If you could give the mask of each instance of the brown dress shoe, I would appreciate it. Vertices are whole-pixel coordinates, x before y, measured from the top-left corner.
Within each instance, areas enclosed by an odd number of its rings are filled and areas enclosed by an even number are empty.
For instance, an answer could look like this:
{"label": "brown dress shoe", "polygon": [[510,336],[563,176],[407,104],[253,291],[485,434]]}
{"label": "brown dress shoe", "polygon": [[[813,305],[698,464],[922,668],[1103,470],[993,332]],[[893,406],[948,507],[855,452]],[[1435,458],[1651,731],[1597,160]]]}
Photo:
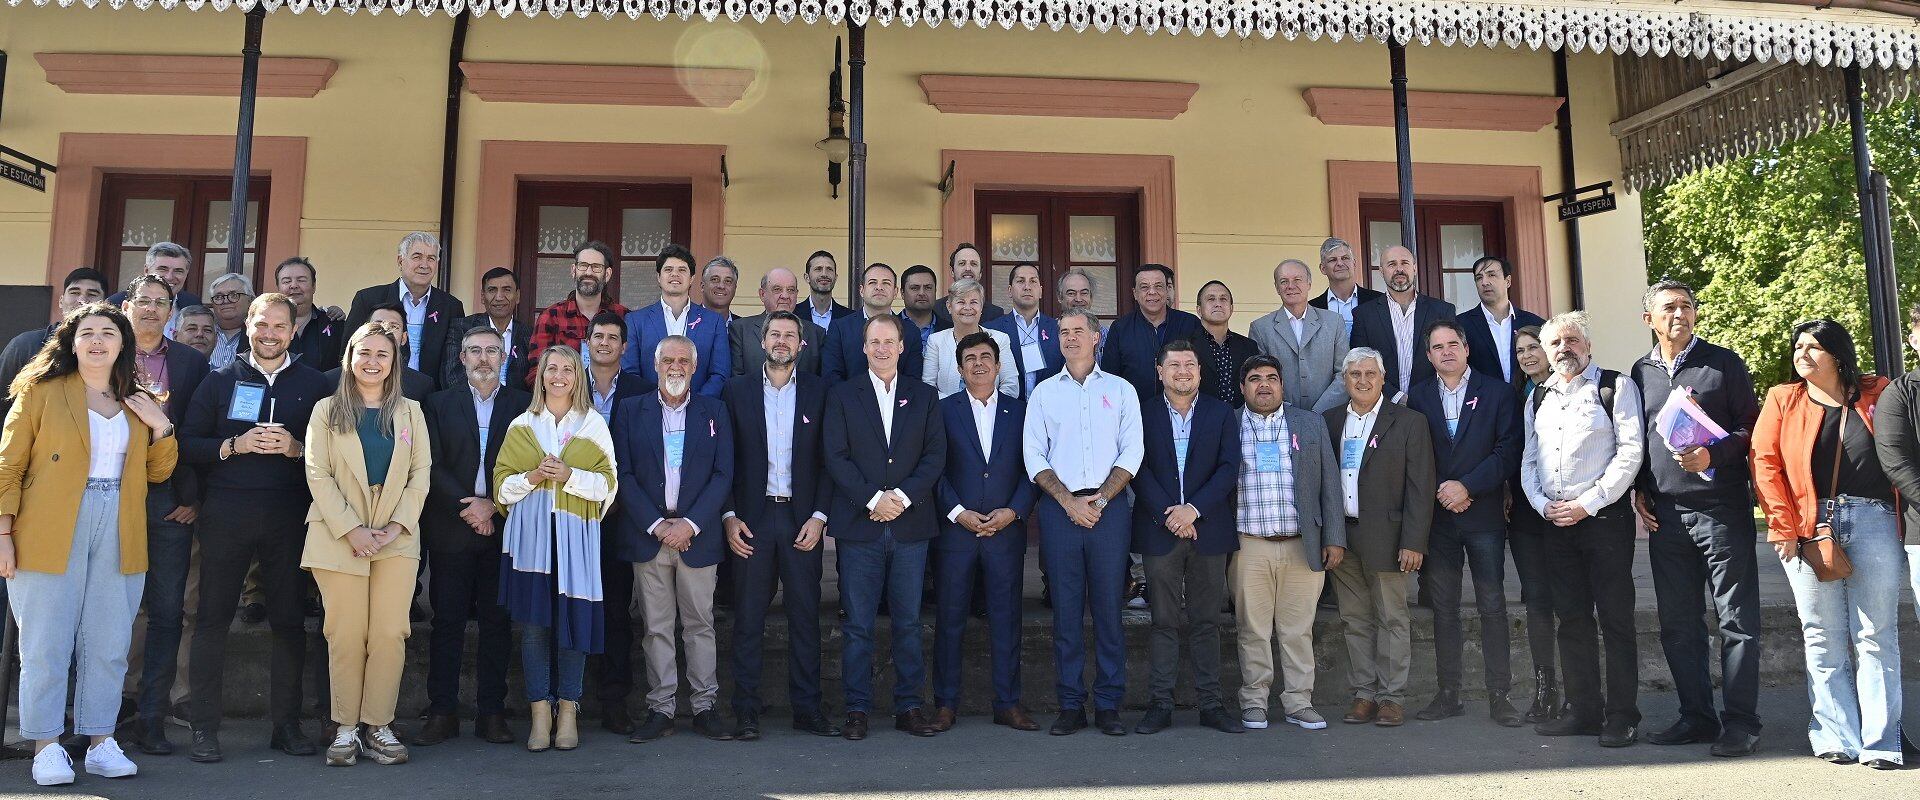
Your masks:
{"label": "brown dress shoe", "polygon": [[926,715],[923,708],[917,707],[895,715],[895,729],[917,737],[930,737],[936,735],[936,731],[931,721]]}
{"label": "brown dress shoe", "polygon": [[855,711],[848,712],[846,721],[842,729],[842,735],[846,740],[856,741],[866,739],[868,732],[868,713]]}
{"label": "brown dress shoe", "polygon": [[1022,706],[1016,705],[1006,709],[994,712],[993,724],[1006,726],[1018,731],[1038,731],[1040,727]]}
{"label": "brown dress shoe", "polygon": [[1396,727],[1404,724],[1405,714],[1403,707],[1397,703],[1389,701],[1379,704],[1375,724],[1379,727]]}
{"label": "brown dress shoe", "polygon": [[1349,724],[1366,724],[1374,721],[1379,708],[1374,701],[1361,699],[1355,701],[1349,711],[1343,718],[1343,722]]}
{"label": "brown dress shoe", "polygon": [[453,715],[439,714],[431,714],[410,743],[419,746],[431,746],[439,744],[459,735],[459,718]]}
{"label": "brown dress shoe", "polygon": [[935,712],[931,723],[932,729],[936,732],[945,732],[951,729],[957,722],[955,709],[940,706]]}

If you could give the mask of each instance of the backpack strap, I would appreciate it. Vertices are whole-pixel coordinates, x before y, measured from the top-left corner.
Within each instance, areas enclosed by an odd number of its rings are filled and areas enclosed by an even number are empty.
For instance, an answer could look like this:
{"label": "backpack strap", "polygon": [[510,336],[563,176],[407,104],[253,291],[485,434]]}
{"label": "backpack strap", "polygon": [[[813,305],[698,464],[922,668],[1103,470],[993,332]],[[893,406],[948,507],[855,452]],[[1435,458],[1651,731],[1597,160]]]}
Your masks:
{"label": "backpack strap", "polygon": [[[1598,385],[1598,395],[1603,408],[1609,417],[1613,415],[1615,404],[1616,389],[1621,373],[1611,370],[1601,369]],[[1532,411],[1537,415],[1547,393],[1547,386],[1543,381],[1535,384],[1531,397]]]}

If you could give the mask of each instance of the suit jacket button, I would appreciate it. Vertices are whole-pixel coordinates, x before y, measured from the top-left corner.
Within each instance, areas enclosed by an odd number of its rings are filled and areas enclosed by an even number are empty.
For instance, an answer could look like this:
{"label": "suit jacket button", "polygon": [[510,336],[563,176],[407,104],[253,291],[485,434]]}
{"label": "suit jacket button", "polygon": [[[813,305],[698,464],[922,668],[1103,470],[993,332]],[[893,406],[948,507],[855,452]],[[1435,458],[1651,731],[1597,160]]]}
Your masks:
{"label": "suit jacket button", "polygon": [[56,452],[52,455],[51,460],[57,462],[60,458],[60,454]]}

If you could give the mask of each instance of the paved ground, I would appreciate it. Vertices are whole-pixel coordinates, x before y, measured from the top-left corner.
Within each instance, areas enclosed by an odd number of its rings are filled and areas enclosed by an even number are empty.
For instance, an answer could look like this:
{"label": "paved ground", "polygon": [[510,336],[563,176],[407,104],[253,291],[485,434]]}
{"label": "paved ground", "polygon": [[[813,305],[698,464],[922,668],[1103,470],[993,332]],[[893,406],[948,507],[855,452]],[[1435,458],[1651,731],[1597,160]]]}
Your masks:
{"label": "paved ground", "polygon": [[[371,797],[429,799],[638,797],[685,798],[1022,798],[1340,798],[1379,796],[1422,798],[1593,798],[1915,797],[1920,794],[1920,775],[1823,764],[1807,756],[1805,693],[1789,689],[1768,692],[1762,707],[1770,723],[1760,756],[1734,761],[1711,759],[1703,746],[1601,749],[1588,739],[1550,739],[1492,725],[1476,704],[1464,718],[1391,730],[1335,725],[1318,733],[1283,727],[1234,737],[1195,727],[1192,713],[1179,714],[1176,729],[1154,736],[1110,739],[1088,730],[1065,738],[1008,731],[971,716],[946,735],[922,741],[887,729],[860,743],[810,737],[776,728],[757,743],[714,743],[682,732],[654,745],[631,745],[595,729],[578,752],[528,754],[515,745],[486,745],[473,738],[417,750],[414,764],[328,769],[318,757],[293,760],[264,749],[264,726],[245,722],[230,728],[226,763],[196,766],[181,757],[141,758],[142,775],[117,783],[87,776],[62,792],[32,791],[23,761],[0,762],[0,798],[39,796],[128,798],[244,798]],[[1663,724],[1674,702],[1670,695],[1643,696],[1650,724]],[[1908,710],[1908,728],[1920,727],[1920,712]],[[1909,682],[1908,696],[1920,696],[1920,682]]]}

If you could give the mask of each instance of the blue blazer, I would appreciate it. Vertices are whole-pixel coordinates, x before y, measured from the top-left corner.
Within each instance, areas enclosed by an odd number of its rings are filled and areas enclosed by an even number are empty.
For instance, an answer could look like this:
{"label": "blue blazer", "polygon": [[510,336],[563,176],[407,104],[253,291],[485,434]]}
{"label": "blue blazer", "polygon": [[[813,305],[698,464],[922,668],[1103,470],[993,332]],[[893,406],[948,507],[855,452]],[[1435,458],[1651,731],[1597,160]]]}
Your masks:
{"label": "blue blazer", "polygon": [[983,540],[957,523],[946,520],[949,512],[957,505],[982,514],[1008,507],[1021,519],[1027,518],[1037,498],[1037,489],[1027,476],[1023,464],[1022,434],[1026,407],[1022,400],[1001,393],[997,400],[991,458],[984,455],[970,405],[972,397],[964,390],[939,400],[948,436],[946,468],[938,482],[938,513],[941,531],[934,547],[941,550],[965,550],[980,546],[1018,553],[1026,551],[1025,527],[1011,527]]}
{"label": "blue blazer", "polygon": [[1137,310],[1113,321],[1102,340],[1101,369],[1126,380],[1135,387],[1143,406],[1161,392],[1155,361],[1161,347],[1166,343],[1178,340],[1196,341],[1203,333],[1203,325],[1196,315],[1176,309],[1168,309],[1166,318],[1157,331]]}
{"label": "blue blazer", "polygon": [[658,519],[672,517],[685,518],[700,529],[682,558],[688,566],[698,568],[718,565],[727,551],[720,515],[732,486],[733,458],[732,425],[720,400],[698,395],[689,396],[677,508],[666,508],[662,404],[656,392],[621,401],[617,414],[620,423],[611,429],[618,468],[618,530],[620,539],[614,553],[619,560],[638,564],[653,560],[661,543],[648,529]]}
{"label": "blue blazer", "polygon": [[1435,457],[1436,484],[1451,480],[1461,481],[1473,499],[1468,511],[1456,515],[1435,504],[1434,521],[1447,521],[1458,530],[1484,532],[1507,529],[1503,493],[1507,478],[1518,470],[1524,447],[1521,406],[1512,391],[1497,377],[1468,369],[1465,397],[1457,424],[1457,435],[1449,436],[1437,377],[1414,385],[1409,391],[1407,407],[1426,416]]}
{"label": "blue blazer", "polygon": [[[762,377],[758,372],[732,378],[722,396],[735,427],[734,445],[735,465],[732,497],[727,507],[759,535],[791,536],[798,531],[766,531],[761,528],[773,506],[766,498],[767,462],[769,454]],[[800,522],[815,513],[829,515],[833,483],[825,477],[822,437],[824,429],[827,385],[822,377],[795,370],[795,410],[791,434],[793,445],[791,488],[795,521]]]}
{"label": "blue blazer", "polygon": [[[1060,350],[1058,321],[1042,312],[1036,315],[1036,321],[1041,334],[1039,346],[1045,364],[1039,368],[1036,383],[1043,381],[1058,373],[1064,366],[1064,359]],[[1014,361],[1016,374],[1022,376],[1020,383],[1020,399],[1024,401],[1027,397],[1024,376],[1030,367],[1025,362],[1025,355],[1020,344],[1016,312],[1010,312],[987,322],[982,326],[1006,334],[1014,352],[1010,356]]]}
{"label": "blue blazer", "polygon": [[[937,510],[936,483],[946,465],[946,432],[934,388],[917,379],[897,374],[890,438],[882,438],[883,424],[871,380],[858,376],[830,388],[827,401],[825,435],[826,469],[835,486],[828,535],[848,541],[877,541],[890,526],[895,539],[906,543],[934,539],[942,512]],[[876,492],[898,488],[907,496],[910,505],[900,517],[885,523],[872,520],[866,505]]]}
{"label": "blue blazer", "polygon": [[[698,363],[690,384],[693,392],[715,398],[719,397],[731,370],[731,356],[725,319],[715,312],[690,302],[687,318],[687,336],[695,342]],[[657,302],[628,313],[625,318],[628,329],[628,344],[621,360],[622,370],[640,375],[648,392],[658,387],[654,363],[654,350],[657,344],[668,335],[662,306]]]}
{"label": "blue blazer", "polygon": [[[1224,401],[1202,394],[1195,398],[1185,472],[1186,500],[1200,511],[1194,550],[1199,555],[1223,555],[1238,550],[1236,497],[1239,466],[1242,459],[1238,415]],[[1142,406],[1142,427],[1145,451],[1141,472],[1130,485],[1137,496],[1133,505],[1133,550],[1147,556],[1167,555],[1178,539],[1164,527],[1165,509],[1181,503],[1178,463],[1169,408],[1162,394]]]}
{"label": "blue blazer", "polygon": [[[1457,315],[1456,320],[1463,330],[1469,350],[1468,361],[1470,369],[1481,372],[1498,380],[1504,375],[1490,325],[1480,305],[1475,306]],[[1512,327],[1515,333],[1522,327],[1544,325],[1544,320],[1539,316],[1516,306],[1513,310],[1514,320]],[[1525,383],[1527,379],[1524,373],[1516,366],[1512,369],[1513,385],[1518,386]],[[1509,336],[1508,353],[1513,351],[1515,336]]]}
{"label": "blue blazer", "polygon": [[[867,361],[864,351],[864,327],[866,319],[863,315],[857,313],[834,319],[826,338],[826,350],[823,361],[822,373],[832,385],[861,377],[867,370]],[[899,361],[900,376],[918,382],[922,380],[923,347],[917,330],[912,322],[903,318],[903,351]]]}

